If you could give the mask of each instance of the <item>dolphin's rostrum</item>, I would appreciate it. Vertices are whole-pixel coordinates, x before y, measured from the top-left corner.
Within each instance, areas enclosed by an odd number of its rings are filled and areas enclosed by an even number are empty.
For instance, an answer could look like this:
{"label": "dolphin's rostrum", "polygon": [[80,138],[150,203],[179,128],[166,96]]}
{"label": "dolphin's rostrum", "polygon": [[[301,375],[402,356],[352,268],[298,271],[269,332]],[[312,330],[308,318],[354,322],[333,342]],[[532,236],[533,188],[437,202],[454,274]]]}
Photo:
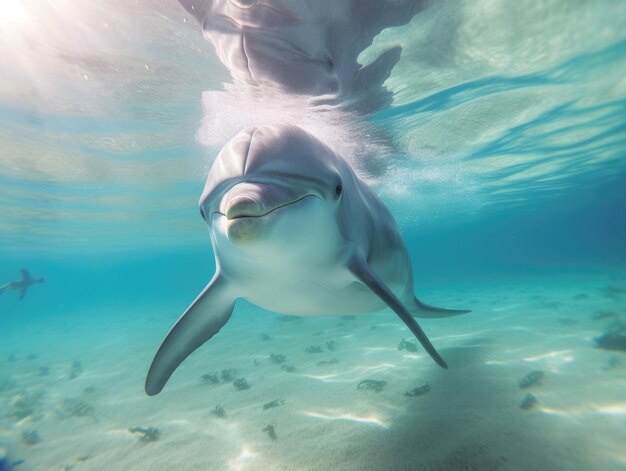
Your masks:
{"label": "dolphin's rostrum", "polygon": [[373,312],[389,307],[402,319],[434,360],[443,368],[447,366],[413,317],[443,317],[465,313],[470,311],[435,308],[418,301],[413,294],[413,274],[407,251],[392,215],[375,194],[355,174],[347,163],[319,140],[298,127],[273,125],[253,128],[240,133],[224,147],[211,167],[200,203],[201,214],[208,224],[217,267],[214,277],[171,329],[158,350],[147,375],[146,392],[150,395],[158,394],[174,371],[185,358],[219,331],[229,318],[238,298],[243,298],[263,308],[283,314],[301,316],[340,315]]}

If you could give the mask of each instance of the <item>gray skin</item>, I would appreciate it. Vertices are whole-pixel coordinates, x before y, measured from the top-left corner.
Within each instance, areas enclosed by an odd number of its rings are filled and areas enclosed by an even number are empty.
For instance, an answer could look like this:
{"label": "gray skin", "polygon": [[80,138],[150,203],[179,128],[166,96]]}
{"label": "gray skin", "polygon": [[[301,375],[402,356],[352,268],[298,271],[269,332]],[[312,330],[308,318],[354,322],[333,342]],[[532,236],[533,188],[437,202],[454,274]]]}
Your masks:
{"label": "gray skin", "polygon": [[27,289],[36,284],[40,284],[44,282],[45,278],[33,279],[29,273],[26,269],[21,269],[21,279],[10,282],[4,285],[0,286],[0,295],[6,291],[11,290],[19,290],[20,292],[19,300],[22,300],[25,296]]}
{"label": "gray skin", "polygon": [[274,87],[282,92],[310,96],[321,102],[335,104],[366,113],[372,112],[389,104],[392,96],[383,89],[383,84],[400,58],[402,48],[396,45],[386,50],[372,62],[364,66],[358,63],[359,54],[366,49],[383,29],[408,23],[415,14],[429,5],[427,0],[179,0],[180,4],[202,24],[203,36],[214,46],[215,54],[227,68],[238,86]]}
{"label": "gray skin", "polygon": [[217,267],[214,277],[168,333],[156,354],[146,378],[146,392],[150,395],[158,394],[179,364],[191,353],[218,332],[230,317],[237,299],[242,298],[267,310],[294,316],[329,316],[375,312],[389,307],[400,317],[435,361],[445,369],[445,363],[413,317],[444,317],[470,312],[431,307],[417,300],[414,295],[411,262],[392,214],[343,159],[314,137],[296,126],[262,126],[241,132],[224,147],[211,167],[200,203],[200,211],[208,225]]}

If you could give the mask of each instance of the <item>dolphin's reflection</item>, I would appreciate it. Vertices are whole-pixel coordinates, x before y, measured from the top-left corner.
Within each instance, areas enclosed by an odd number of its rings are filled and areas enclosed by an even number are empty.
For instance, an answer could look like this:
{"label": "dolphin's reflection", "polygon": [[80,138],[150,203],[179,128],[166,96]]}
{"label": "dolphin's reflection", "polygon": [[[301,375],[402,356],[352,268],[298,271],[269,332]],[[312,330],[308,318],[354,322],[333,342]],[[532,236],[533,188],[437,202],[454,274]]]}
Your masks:
{"label": "dolphin's reflection", "polygon": [[383,88],[383,84],[400,58],[401,46],[393,46],[364,68],[356,61],[359,55],[383,29],[408,23],[415,14],[426,6],[424,0],[315,0],[178,0],[202,24],[204,37],[213,44],[217,56],[229,70],[235,83],[249,87],[276,88],[283,92],[315,97],[317,102],[335,104],[364,113],[371,113],[390,104],[391,94]]}

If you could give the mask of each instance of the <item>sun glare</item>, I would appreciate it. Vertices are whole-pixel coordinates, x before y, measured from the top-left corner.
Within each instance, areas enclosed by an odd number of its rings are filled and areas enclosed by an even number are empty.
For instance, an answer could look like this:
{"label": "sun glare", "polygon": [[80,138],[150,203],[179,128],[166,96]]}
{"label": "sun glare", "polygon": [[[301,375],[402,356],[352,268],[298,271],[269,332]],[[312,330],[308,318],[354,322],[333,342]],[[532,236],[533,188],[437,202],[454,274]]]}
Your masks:
{"label": "sun glare", "polygon": [[28,16],[27,12],[23,5],[21,0],[3,0],[0,6],[0,27],[5,28],[23,24],[26,20]]}

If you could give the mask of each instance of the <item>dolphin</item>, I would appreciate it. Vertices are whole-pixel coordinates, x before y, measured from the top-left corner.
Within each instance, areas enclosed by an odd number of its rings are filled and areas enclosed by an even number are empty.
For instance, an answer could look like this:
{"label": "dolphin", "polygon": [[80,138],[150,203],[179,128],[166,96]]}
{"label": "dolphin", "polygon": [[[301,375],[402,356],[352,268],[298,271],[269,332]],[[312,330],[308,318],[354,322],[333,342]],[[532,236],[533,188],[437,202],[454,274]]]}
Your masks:
{"label": "dolphin", "polygon": [[413,277],[410,259],[393,216],[383,203],[353,171],[346,161],[319,140],[299,127],[288,125],[265,125],[243,131],[226,144],[212,164],[200,202],[200,211],[208,226],[216,264],[216,271],[212,279],[169,331],[159,348],[148,371],[145,388],[148,395],[158,394],[176,368],[186,357],[216,334],[229,319],[238,298],[243,298],[267,310],[294,316],[328,316],[375,312],[389,307],[400,317],[434,360],[442,367],[448,367],[413,317],[444,317],[470,312],[432,307],[418,300],[413,293]]}
{"label": "dolphin", "polygon": [[375,60],[364,66],[357,61],[359,55],[383,29],[408,23],[415,14],[429,6],[428,0],[179,0],[180,4],[202,25],[203,35],[213,46],[217,56],[230,72],[235,84],[277,88],[282,92],[317,97],[324,103],[338,104],[367,114],[391,103],[391,94],[383,89],[383,84],[400,58],[402,47],[395,45],[382,52]]}
{"label": "dolphin", "polygon": [[27,289],[33,285],[42,283],[46,280],[43,278],[36,279],[32,278],[28,271],[25,269],[21,269],[21,279],[16,280],[5,284],[5,285],[0,286],[0,294],[6,291],[11,290],[20,290],[20,295],[19,300],[23,299],[26,293]]}

